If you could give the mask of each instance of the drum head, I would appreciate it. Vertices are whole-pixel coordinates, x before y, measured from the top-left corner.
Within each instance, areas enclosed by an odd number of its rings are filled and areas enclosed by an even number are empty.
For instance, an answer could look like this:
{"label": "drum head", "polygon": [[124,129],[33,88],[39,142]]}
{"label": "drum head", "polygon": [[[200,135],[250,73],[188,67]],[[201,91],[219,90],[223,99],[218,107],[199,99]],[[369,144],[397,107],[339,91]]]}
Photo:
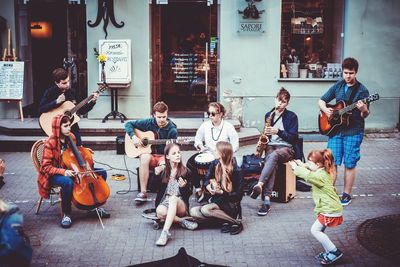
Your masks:
{"label": "drum head", "polygon": [[214,155],[210,152],[205,152],[207,153],[202,153],[198,155],[195,157],[195,161],[199,163],[206,163],[211,162],[215,159]]}

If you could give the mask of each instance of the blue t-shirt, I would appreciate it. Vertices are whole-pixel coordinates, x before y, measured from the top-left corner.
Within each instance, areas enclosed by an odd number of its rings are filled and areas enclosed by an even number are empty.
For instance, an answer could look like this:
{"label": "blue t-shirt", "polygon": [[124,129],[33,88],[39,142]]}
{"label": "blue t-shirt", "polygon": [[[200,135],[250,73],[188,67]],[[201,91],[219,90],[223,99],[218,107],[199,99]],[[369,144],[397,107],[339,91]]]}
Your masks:
{"label": "blue t-shirt", "polygon": [[[369,91],[364,85],[357,81],[355,85],[348,87],[343,79],[334,84],[321,98],[324,102],[328,103],[334,99],[336,99],[336,103],[343,100],[347,103],[353,91],[358,89],[353,99],[352,103],[354,103],[369,96]],[[346,135],[354,135],[359,134],[364,132],[365,124],[365,120],[361,117],[361,113],[358,108],[354,108],[349,118],[349,125],[346,127],[341,126],[339,133]],[[349,88],[346,90],[345,88]]]}

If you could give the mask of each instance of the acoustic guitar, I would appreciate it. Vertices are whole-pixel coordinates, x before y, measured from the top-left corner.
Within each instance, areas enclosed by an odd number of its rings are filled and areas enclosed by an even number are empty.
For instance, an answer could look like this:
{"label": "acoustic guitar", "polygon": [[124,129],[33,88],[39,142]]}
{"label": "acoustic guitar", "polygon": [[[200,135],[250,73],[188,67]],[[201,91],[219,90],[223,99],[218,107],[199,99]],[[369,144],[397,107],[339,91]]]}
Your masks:
{"label": "acoustic guitar", "polygon": [[[134,158],[146,153],[147,154],[152,153],[151,145],[155,145],[166,144],[168,140],[172,143],[183,144],[189,144],[195,140],[190,137],[179,137],[176,139],[155,139],[155,135],[152,131],[148,131],[144,132],[134,128],[134,135],[131,139],[127,133],[125,136],[125,151],[126,155],[130,158]],[[135,140],[141,141],[143,145],[135,146],[134,144]]]}
{"label": "acoustic guitar", "polygon": [[[349,125],[349,117],[350,113],[356,106],[356,102],[350,105],[346,106],[346,104],[344,101],[340,101],[334,105],[327,104],[326,106],[329,108],[333,108],[333,114],[329,117],[322,111],[320,111],[318,119],[320,133],[324,135],[331,136],[335,135],[337,133],[341,126],[345,126],[345,127]],[[374,94],[360,100],[367,104],[379,100],[379,94]]]}
{"label": "acoustic guitar", "polygon": [[80,117],[76,113],[78,110],[88,103],[91,102],[95,93],[100,93],[107,89],[107,84],[102,84],[97,91],[93,93],[89,96],[76,105],[70,101],[66,101],[56,108],[49,111],[41,114],[39,118],[39,122],[40,126],[45,133],[49,136],[52,134],[52,121],[53,117],[59,115],[63,114],[72,118],[71,126],[79,121]]}

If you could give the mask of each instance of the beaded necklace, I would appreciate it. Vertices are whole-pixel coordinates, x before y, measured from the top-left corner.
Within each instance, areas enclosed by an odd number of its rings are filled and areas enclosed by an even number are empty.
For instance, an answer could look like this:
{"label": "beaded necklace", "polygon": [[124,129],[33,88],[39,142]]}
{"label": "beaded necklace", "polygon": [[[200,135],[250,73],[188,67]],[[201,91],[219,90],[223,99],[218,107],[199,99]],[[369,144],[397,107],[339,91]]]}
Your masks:
{"label": "beaded necklace", "polygon": [[222,132],[224,125],[224,121],[221,128],[221,129],[216,139],[214,137],[214,132],[213,134],[214,130],[213,132],[214,127],[211,127],[211,130],[212,138],[214,141],[218,141]]}

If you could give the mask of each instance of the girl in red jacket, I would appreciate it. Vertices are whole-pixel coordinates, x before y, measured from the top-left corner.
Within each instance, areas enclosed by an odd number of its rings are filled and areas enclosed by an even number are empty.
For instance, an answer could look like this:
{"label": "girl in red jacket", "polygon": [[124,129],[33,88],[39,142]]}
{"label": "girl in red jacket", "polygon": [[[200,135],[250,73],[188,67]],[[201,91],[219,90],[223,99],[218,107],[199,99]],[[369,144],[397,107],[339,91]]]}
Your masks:
{"label": "girl in red jacket", "polygon": [[[39,194],[44,198],[49,198],[51,186],[61,186],[61,200],[63,217],[61,221],[61,227],[68,228],[72,225],[71,214],[71,204],[72,196],[74,171],[65,169],[61,167],[61,158],[63,153],[68,147],[69,139],[66,137],[71,136],[73,141],[76,142],[75,136],[71,132],[71,124],[69,116],[60,115],[53,117],[52,124],[52,134],[46,141],[44,147],[42,163],[38,178]],[[111,215],[101,208],[97,208],[102,218],[109,218]],[[105,180],[107,176],[107,173],[101,169],[95,169]],[[98,214],[93,209],[92,214]]]}

